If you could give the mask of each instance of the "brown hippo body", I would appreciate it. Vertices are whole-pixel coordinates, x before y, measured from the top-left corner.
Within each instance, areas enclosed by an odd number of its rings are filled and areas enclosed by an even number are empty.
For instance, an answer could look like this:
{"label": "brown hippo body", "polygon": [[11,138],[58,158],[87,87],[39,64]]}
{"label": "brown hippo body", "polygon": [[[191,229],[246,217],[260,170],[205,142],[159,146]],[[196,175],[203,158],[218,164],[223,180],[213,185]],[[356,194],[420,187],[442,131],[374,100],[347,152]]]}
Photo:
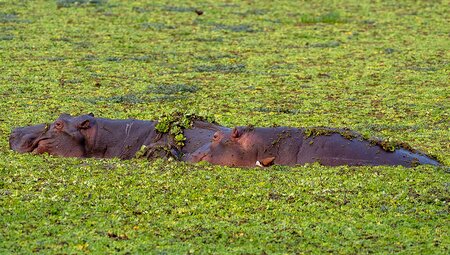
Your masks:
{"label": "brown hippo body", "polygon": [[290,166],[316,162],[329,166],[346,165],[400,165],[410,167],[419,164],[439,165],[439,163],[423,154],[414,152],[404,149],[398,149],[392,152],[386,151],[380,146],[360,138],[346,138],[338,132],[332,132],[325,135],[307,136],[304,129],[286,127],[266,128],[256,128],[238,127],[230,131],[219,131],[214,135],[211,143],[206,144],[193,153],[185,156],[185,160],[194,162],[205,161],[215,164],[229,166],[252,167],[256,165],[265,166],[273,164]]}
{"label": "brown hippo body", "polygon": [[[24,127],[14,129],[10,137],[9,141],[11,149],[22,153],[31,152],[39,154],[44,153],[67,157],[85,157],[108,158],[117,157],[123,159],[131,159],[145,144],[149,149],[148,151],[153,152],[152,149],[169,146],[175,156],[180,156],[177,154],[191,153],[205,144],[210,142],[213,134],[219,130],[227,130],[217,125],[201,121],[194,121],[191,129],[183,130],[186,138],[185,146],[180,149],[176,147],[166,134],[162,134],[156,131],[155,127],[157,123],[156,121],[145,121],[132,119],[124,120],[116,120],[101,118],[97,118],[92,115],[83,115],[75,117],[66,114],[62,114],[53,124],[42,124],[34,126]],[[145,155],[150,158],[155,155]]]}

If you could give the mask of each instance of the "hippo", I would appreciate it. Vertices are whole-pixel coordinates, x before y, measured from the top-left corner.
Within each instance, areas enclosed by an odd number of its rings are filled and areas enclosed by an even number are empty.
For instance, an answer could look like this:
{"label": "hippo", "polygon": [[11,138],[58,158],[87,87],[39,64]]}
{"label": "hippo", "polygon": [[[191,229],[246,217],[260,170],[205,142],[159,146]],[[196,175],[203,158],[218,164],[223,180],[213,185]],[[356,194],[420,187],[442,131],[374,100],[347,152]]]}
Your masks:
{"label": "hippo", "polygon": [[411,167],[421,164],[439,165],[439,162],[421,153],[408,148],[398,148],[393,151],[383,149],[382,143],[365,139],[356,133],[345,130],[331,129],[324,129],[318,134],[312,134],[305,129],[286,127],[260,128],[247,127],[236,127],[231,130],[219,130],[213,136],[211,143],[206,143],[196,151],[185,156],[185,160],[192,162],[206,161],[211,163],[225,166],[248,167],[260,166],[265,167],[274,164],[291,166],[317,162],[323,165],[329,166],[350,165],[354,166],[367,165],[401,165],[407,167]]}
{"label": "hippo", "polygon": [[62,114],[53,124],[43,124],[32,126],[15,128],[12,132],[9,139],[10,149],[22,153],[31,152],[37,154],[47,153],[56,156],[85,158],[89,157],[130,159],[143,152],[141,156],[151,159],[163,157],[192,162],[207,161],[213,164],[228,166],[249,167],[259,166],[264,167],[274,164],[290,166],[316,162],[329,166],[346,165],[400,165],[408,167],[423,164],[440,165],[439,162],[422,153],[406,147],[391,151],[384,149],[381,143],[367,140],[355,133],[329,128],[314,134],[303,128],[284,127],[266,128],[242,127],[229,128],[201,120],[193,120],[191,126],[182,131],[186,139],[183,146],[179,146],[168,133],[161,133],[156,130],[157,121],[148,121],[131,119],[120,120],[97,118],[92,114],[77,116]]}
{"label": "hippo", "polygon": [[58,119],[51,124],[43,124],[25,127],[20,127],[13,130],[9,139],[10,149],[22,153],[31,152],[37,154],[47,153],[51,155],[66,157],[76,157],[85,158],[89,157],[102,158],[110,158],[117,157],[123,159],[131,159],[146,145],[144,156],[149,158],[167,156],[178,158],[185,153],[192,153],[211,141],[214,134],[218,131],[228,129],[215,124],[199,120],[193,121],[192,126],[183,132],[186,139],[181,149],[175,142],[171,140],[169,135],[158,132],[155,128],[157,121],[147,121],[131,119],[125,120],[118,120],[102,118],[97,118],[92,114],[77,116],[72,116],[68,114],[61,114]]}

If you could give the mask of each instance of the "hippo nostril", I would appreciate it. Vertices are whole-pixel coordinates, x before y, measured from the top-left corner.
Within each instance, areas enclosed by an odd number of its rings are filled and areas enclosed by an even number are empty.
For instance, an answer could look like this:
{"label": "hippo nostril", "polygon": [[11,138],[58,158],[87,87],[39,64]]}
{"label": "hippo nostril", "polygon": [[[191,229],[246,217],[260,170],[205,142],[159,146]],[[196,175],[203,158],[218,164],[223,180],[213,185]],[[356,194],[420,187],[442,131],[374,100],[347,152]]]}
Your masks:
{"label": "hippo nostril", "polygon": [[220,138],[220,133],[219,132],[221,131],[218,131],[214,133],[213,137],[213,141],[218,141]]}
{"label": "hippo nostril", "polygon": [[55,128],[57,129],[61,129],[65,126],[64,125],[62,121],[57,121],[55,124]]}

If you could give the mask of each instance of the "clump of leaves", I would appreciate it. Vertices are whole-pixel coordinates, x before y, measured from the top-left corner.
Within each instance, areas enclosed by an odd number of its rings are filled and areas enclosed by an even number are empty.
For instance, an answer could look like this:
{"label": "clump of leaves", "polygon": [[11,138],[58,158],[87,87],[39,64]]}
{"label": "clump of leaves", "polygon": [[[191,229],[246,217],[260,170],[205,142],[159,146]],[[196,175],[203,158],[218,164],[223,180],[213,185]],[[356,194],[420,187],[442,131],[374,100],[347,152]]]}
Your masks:
{"label": "clump of leaves", "polygon": [[314,16],[306,14],[305,14],[300,17],[300,21],[303,23],[313,24],[316,23],[335,23],[342,22],[342,20],[339,13],[335,11],[334,11],[318,16]]}
{"label": "clump of leaves", "polygon": [[168,114],[165,114],[158,118],[158,122],[155,128],[158,132],[163,133],[168,133],[178,146],[183,147],[185,142],[186,138],[183,133],[184,129],[190,128],[195,120],[203,120],[207,121],[214,122],[212,118],[203,117],[193,114],[189,113],[185,113],[174,111]]}
{"label": "clump of leaves", "polygon": [[361,136],[355,132],[347,129],[340,129],[325,127],[309,127],[311,128],[306,128],[304,132],[305,134],[305,138],[311,137],[332,135],[336,133],[339,134],[345,138],[350,139],[356,138]]}
{"label": "clump of leaves", "polygon": [[391,138],[385,139],[384,140],[379,138],[373,137],[367,139],[371,144],[380,146],[383,150],[392,152],[399,148],[404,148],[402,149],[408,150],[412,152],[416,152],[415,151],[408,143],[404,142],[400,142],[395,140]]}
{"label": "clump of leaves", "polygon": [[378,145],[380,145],[383,149],[383,150],[387,151],[391,151],[391,152],[395,151],[396,147],[396,142],[391,139],[386,139],[388,140],[383,140],[378,143]]}
{"label": "clump of leaves", "polygon": [[148,145],[142,145],[138,152],[136,152],[135,157],[136,158],[145,158],[150,160],[161,159],[174,160],[172,159],[178,160],[180,159],[181,153],[178,148],[174,146],[169,143],[162,142],[158,142],[158,143],[153,144],[146,146]]}

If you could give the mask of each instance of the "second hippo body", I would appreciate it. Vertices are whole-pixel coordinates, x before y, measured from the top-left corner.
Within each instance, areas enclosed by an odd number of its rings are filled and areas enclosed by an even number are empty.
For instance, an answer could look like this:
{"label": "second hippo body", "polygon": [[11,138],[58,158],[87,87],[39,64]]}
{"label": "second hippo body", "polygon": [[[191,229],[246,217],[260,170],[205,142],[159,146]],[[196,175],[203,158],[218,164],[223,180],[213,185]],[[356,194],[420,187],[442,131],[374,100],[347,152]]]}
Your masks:
{"label": "second hippo body", "polygon": [[419,164],[427,164],[438,165],[439,163],[423,154],[400,148],[393,151],[384,150],[380,145],[358,137],[346,137],[337,130],[318,135],[305,135],[305,129],[300,129],[288,127],[260,128],[237,127],[229,131],[219,131],[214,134],[212,141],[188,156],[187,160],[195,162],[202,161],[207,161],[213,164],[249,167],[257,165],[267,166],[272,164],[293,166],[308,163],[318,162],[323,165],[331,166],[346,165],[400,165],[410,167]]}

